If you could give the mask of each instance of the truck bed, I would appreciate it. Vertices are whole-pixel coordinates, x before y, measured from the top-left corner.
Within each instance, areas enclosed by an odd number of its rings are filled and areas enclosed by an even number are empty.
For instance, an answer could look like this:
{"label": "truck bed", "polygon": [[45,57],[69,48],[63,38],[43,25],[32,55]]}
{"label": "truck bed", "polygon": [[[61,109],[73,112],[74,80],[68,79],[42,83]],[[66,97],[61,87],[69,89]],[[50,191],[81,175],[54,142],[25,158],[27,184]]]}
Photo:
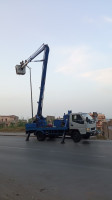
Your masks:
{"label": "truck bed", "polygon": [[31,132],[32,133],[38,131],[43,131],[48,132],[46,131],[50,132],[54,131],[52,132],[57,131],[62,131],[62,132],[68,129],[68,128],[64,126],[60,127],[53,126],[51,127],[48,126],[44,127],[37,127],[36,123],[27,123],[25,127],[26,127],[26,133]]}

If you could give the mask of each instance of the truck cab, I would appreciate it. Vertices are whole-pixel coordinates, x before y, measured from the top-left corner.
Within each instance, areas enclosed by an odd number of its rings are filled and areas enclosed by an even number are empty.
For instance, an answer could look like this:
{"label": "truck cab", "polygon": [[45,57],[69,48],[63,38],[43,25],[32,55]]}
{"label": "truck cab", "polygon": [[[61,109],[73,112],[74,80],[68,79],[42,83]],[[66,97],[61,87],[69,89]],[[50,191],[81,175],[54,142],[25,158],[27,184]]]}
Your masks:
{"label": "truck cab", "polygon": [[74,131],[72,130],[77,131],[81,134],[80,135],[85,139],[87,139],[91,136],[89,135],[94,135],[94,134],[96,130],[96,124],[94,120],[89,114],[85,113],[70,113],[69,118],[69,130]]}

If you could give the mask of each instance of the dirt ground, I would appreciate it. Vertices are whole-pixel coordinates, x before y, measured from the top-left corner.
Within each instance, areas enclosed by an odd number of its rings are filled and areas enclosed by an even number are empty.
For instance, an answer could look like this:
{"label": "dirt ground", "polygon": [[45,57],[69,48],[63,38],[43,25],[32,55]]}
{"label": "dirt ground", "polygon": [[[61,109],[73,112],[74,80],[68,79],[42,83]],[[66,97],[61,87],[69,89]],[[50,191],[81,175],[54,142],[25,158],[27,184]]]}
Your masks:
{"label": "dirt ground", "polygon": [[[33,187],[33,183],[27,183],[27,185],[24,185],[16,180],[15,180],[11,178],[2,177],[0,174],[0,200],[51,200],[53,196],[54,196],[53,200],[55,200],[55,195],[54,197],[56,190],[53,188],[48,188],[41,185],[41,184],[35,187]],[[56,198],[57,200],[57,197]]]}

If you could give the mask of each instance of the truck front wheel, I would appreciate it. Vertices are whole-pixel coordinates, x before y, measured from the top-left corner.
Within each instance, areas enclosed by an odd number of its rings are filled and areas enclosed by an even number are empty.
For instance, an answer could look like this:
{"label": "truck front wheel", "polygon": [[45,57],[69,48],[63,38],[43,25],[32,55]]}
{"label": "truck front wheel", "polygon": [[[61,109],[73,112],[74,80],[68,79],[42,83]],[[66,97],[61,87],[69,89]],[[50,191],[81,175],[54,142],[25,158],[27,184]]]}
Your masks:
{"label": "truck front wheel", "polygon": [[81,138],[81,133],[80,135],[79,131],[73,131],[71,136],[75,143],[76,143],[80,142]]}
{"label": "truck front wheel", "polygon": [[46,136],[44,135],[46,134],[42,134],[44,133],[40,131],[36,133],[38,141],[44,141]]}

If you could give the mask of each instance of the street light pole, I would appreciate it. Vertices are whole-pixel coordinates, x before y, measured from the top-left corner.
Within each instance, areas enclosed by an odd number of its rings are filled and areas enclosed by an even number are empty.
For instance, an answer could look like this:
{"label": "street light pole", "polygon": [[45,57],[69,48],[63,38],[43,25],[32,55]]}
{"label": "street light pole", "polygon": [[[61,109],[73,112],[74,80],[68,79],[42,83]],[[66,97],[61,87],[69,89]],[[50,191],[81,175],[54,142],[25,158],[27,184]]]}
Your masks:
{"label": "street light pole", "polygon": [[30,72],[30,85],[31,97],[31,107],[32,117],[32,121],[33,119],[33,104],[32,91],[32,86],[31,73],[31,69],[28,65],[27,67],[29,68]]}

